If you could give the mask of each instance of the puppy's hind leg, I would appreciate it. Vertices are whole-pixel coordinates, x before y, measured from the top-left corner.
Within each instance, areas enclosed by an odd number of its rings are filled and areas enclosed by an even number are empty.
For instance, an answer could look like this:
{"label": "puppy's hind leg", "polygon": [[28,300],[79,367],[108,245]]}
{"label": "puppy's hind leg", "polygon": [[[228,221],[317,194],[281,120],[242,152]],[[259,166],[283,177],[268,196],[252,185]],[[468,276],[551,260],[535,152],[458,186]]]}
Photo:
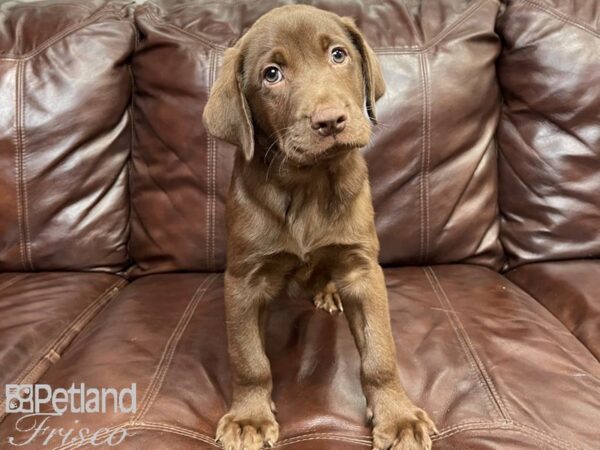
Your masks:
{"label": "puppy's hind leg", "polygon": [[334,282],[331,281],[326,284],[324,288],[316,293],[313,298],[313,302],[316,308],[324,310],[331,314],[338,313],[343,313],[344,310],[342,302],[336,286]]}

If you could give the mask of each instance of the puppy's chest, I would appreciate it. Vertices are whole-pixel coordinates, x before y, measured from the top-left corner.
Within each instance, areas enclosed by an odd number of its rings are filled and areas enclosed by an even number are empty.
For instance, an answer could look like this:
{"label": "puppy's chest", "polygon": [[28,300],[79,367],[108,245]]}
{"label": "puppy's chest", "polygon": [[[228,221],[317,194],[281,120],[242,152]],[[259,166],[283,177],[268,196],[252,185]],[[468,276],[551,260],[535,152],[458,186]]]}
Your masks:
{"label": "puppy's chest", "polygon": [[286,251],[294,254],[302,259],[306,259],[313,253],[324,247],[335,245],[342,245],[351,243],[351,237],[347,229],[348,223],[341,205],[337,204],[335,199],[323,193],[316,195],[309,191],[296,193],[290,196],[287,203],[282,228],[282,239]]}

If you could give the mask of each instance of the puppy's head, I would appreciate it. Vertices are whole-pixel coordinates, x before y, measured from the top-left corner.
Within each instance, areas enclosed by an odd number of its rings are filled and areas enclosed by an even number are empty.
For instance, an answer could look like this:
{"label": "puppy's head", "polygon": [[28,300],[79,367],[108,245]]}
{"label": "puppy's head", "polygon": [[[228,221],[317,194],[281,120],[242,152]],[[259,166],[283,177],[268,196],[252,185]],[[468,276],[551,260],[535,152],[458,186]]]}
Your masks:
{"label": "puppy's head", "polygon": [[[272,144],[290,160],[299,164],[309,164],[367,144],[371,133],[370,120],[375,123],[375,102],[384,94],[385,85],[377,59],[352,20],[308,6],[296,5],[277,8],[260,18],[235,46],[225,52],[222,70],[214,86],[204,112],[203,121],[209,133],[241,148],[249,161],[254,153],[255,137],[262,137],[262,142]],[[368,117],[364,114],[365,105]]]}

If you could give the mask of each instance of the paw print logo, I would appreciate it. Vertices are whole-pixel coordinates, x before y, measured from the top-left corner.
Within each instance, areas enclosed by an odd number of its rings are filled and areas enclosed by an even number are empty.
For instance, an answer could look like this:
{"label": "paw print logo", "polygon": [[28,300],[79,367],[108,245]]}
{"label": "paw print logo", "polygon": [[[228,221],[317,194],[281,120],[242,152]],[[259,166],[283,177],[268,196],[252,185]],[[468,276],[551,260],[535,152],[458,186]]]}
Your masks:
{"label": "paw print logo", "polygon": [[6,406],[6,413],[34,413],[33,389],[33,385],[27,384],[21,385],[7,384],[5,388]]}

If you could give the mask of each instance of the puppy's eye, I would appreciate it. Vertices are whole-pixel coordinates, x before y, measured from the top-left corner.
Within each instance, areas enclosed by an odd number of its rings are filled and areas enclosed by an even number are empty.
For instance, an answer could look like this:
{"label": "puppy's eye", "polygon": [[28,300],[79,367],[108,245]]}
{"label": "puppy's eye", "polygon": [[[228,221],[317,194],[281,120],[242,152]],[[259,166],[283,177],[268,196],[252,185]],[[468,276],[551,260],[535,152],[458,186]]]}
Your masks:
{"label": "puppy's eye", "polygon": [[275,84],[283,80],[283,75],[281,71],[278,67],[274,66],[270,66],[265,69],[263,73],[263,77],[264,81],[268,84]]}
{"label": "puppy's eye", "polygon": [[339,47],[336,47],[331,50],[331,61],[334,63],[339,64],[343,63],[346,59],[347,57],[347,53],[343,48]]}

